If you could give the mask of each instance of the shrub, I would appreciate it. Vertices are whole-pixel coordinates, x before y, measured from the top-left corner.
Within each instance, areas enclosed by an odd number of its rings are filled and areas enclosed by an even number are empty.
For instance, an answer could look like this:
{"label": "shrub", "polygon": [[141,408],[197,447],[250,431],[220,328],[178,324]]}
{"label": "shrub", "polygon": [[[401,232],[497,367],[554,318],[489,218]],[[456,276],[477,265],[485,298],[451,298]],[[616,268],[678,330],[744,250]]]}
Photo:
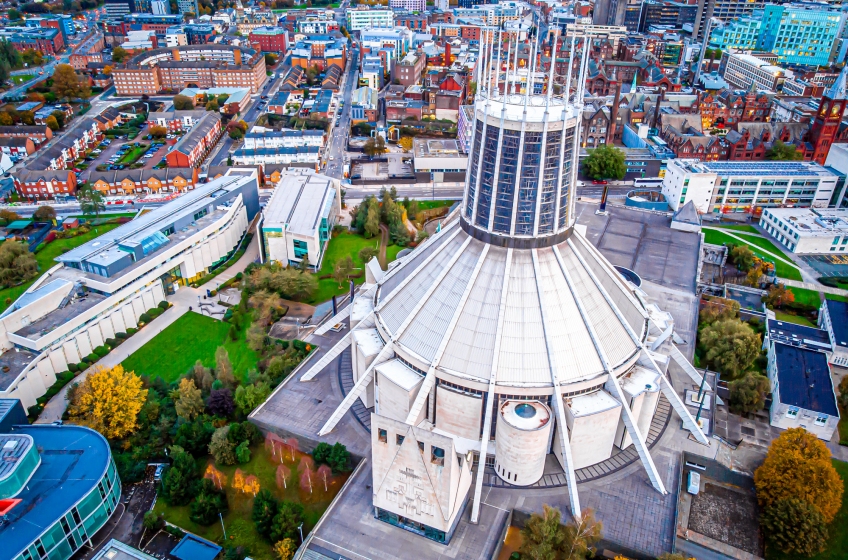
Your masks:
{"label": "shrub", "polygon": [[71,363],[73,364],[68,364],[68,370],[73,373],[75,373],[79,371],[79,368],[77,364],[75,364]]}
{"label": "shrub", "polygon": [[151,319],[150,315],[145,312],[146,313],[142,313],[139,317],[139,322],[142,323],[148,323],[152,320]]}
{"label": "shrub", "polygon": [[107,338],[105,341],[105,345],[109,347],[109,348],[113,348],[117,346],[119,342],[117,339],[113,338]]}
{"label": "shrub", "polygon": [[170,305],[167,301],[163,300],[158,305],[159,308],[163,310],[163,311],[168,309],[170,306]]}
{"label": "shrub", "polygon": [[164,311],[158,307],[154,307],[145,312],[150,316],[150,317],[155,318],[162,314]]}
{"label": "shrub", "polygon": [[304,342],[300,340],[296,339],[292,341],[292,345],[294,349],[301,353],[306,353],[308,352],[307,347],[308,345]]}
{"label": "shrub", "polygon": [[139,329],[135,328],[129,328],[127,329],[127,333],[130,337],[131,336],[137,333]]}
{"label": "shrub", "polygon": [[236,325],[237,324],[232,324],[228,332],[229,337],[232,341],[236,341],[238,339],[238,335],[239,331]]}
{"label": "shrub", "polygon": [[102,358],[103,357],[107,355],[110,351],[111,350],[107,347],[102,345],[94,349],[93,353]]}
{"label": "shrub", "polygon": [[120,332],[116,333],[116,338],[120,339],[124,339],[128,338],[128,334],[125,332]]}
{"label": "shrub", "polygon": [[235,276],[235,279],[239,281],[242,280],[243,276],[243,274],[242,272],[238,272]]}

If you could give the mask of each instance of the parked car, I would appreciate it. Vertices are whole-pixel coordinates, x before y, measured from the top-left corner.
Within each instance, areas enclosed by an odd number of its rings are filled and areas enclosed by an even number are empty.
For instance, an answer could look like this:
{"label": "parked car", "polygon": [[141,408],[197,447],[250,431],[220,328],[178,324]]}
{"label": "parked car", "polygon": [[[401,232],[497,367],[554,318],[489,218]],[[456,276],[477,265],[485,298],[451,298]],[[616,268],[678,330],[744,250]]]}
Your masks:
{"label": "parked car", "polygon": [[605,180],[593,180],[592,183],[596,185],[605,185],[609,183]]}

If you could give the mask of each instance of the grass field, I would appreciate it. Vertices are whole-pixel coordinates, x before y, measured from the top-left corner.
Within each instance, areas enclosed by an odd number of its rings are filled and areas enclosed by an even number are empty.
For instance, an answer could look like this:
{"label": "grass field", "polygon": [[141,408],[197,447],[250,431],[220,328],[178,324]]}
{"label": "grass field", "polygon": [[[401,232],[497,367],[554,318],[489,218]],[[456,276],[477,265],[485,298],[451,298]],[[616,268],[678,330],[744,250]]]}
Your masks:
{"label": "grass field", "polygon": [[[841,508],[832,522],[828,527],[829,537],[826,550],[821,553],[813,556],[808,560],[845,560],[848,549],[848,463],[840,461],[833,460],[833,464],[842,479],[845,489]],[[766,550],[766,560],[795,560],[800,556],[787,554],[778,551]]]}
{"label": "grass field", "polygon": [[392,245],[387,248],[386,254],[387,262],[392,262],[397,259],[398,253],[406,247],[401,247],[397,245]]}
{"label": "grass field", "polygon": [[[93,239],[115,228],[119,224],[105,224],[92,228],[88,233],[67,239],[57,239],[46,245],[42,249],[35,253],[35,257],[42,274],[58,263],[54,259],[60,255]],[[21,285],[0,290],[0,313],[8,307],[7,299],[15,300],[21,295],[36,281],[38,277]]]}
{"label": "grass field", "polygon": [[193,312],[188,312],[174,322],[129,357],[123,363],[124,368],[140,375],[147,375],[152,378],[159,376],[169,383],[177,379],[191,368],[199,358],[206,367],[215,366],[215,352],[220,345],[227,349],[236,376],[246,377],[247,371],[252,368],[256,368],[258,358],[256,353],[249,349],[245,342],[245,333],[249,325],[244,325],[236,341],[231,341],[228,335],[231,324]]}
{"label": "grass field", "polygon": [[[778,277],[801,281],[802,279],[800,272],[796,267],[785,263],[770,256],[765,254],[764,250],[771,252],[780,257],[786,258],[782,251],[770,249],[762,245],[767,244],[774,247],[771,243],[764,239],[747,236],[744,243],[759,257],[767,261],[773,261],[775,265],[776,273]],[[739,245],[741,242],[737,239],[718,231],[704,228],[705,242],[718,245],[729,244]]]}
{"label": "grass field", "polygon": [[810,327],[817,328],[817,326],[808,319],[806,317],[798,316],[775,310],[776,320],[782,321]]}
{"label": "grass field", "polygon": [[793,287],[789,287],[790,291],[794,294],[795,302],[813,306],[817,308],[821,305],[821,302],[819,292],[812,290]]}
{"label": "grass field", "polygon": [[446,207],[450,207],[457,201],[451,200],[417,200],[419,210],[428,210],[436,208]]}
{"label": "grass field", "polygon": [[[368,239],[356,234],[346,232],[334,236],[330,241],[322,262],[322,266],[318,273],[320,276],[333,274],[335,263],[349,255],[355,264],[353,274],[363,273],[361,277],[353,280],[358,285],[364,281],[364,264],[359,257],[360,250],[367,246],[378,248],[379,237]],[[319,288],[308,303],[316,304],[328,301],[332,296],[347,293],[349,287],[346,283],[339,287],[337,281],[331,278],[318,280]]]}
{"label": "grass field", "polygon": [[142,144],[141,146],[133,148],[127,151],[117,162],[119,164],[130,164],[135,163],[147,150],[149,146]]}
{"label": "grass field", "polygon": [[10,80],[16,85],[20,85],[31,80],[35,77],[33,74],[25,74],[23,75],[19,75],[11,76]]}
{"label": "grass field", "polygon": [[748,232],[756,234],[760,233],[754,226],[748,225],[739,225],[711,224],[710,227],[714,227],[723,229],[734,230],[734,233],[739,232]]}
{"label": "grass field", "polygon": [[[840,407],[840,420],[838,424],[838,428],[840,437],[840,445],[848,446],[848,411]],[[848,495],[848,492],[845,493]]]}
{"label": "grass field", "polygon": [[[296,453],[294,462],[288,454],[282,461],[291,472],[286,488],[280,490],[276,485],[276,469],[280,462],[260,445],[253,447],[251,460],[244,465],[223,466],[219,469],[226,477],[226,491],[229,509],[223,518],[228,537],[226,543],[231,546],[244,546],[251,557],[257,560],[273,560],[278,557],[272,553],[271,543],[262,538],[256,531],[251,516],[254,497],[230,487],[237,467],[246,475],[252,474],[258,477],[261,488],[269,490],[278,498],[287,501],[301,503],[305,508],[303,534],[307,534],[316,524],[349,475],[341,475],[329,478],[326,492],[323,480],[313,479],[312,493],[308,488],[302,489],[298,483],[300,476],[297,467],[303,453]],[[189,519],[190,506],[170,507],[160,498],[153,511],[164,513],[166,520],[184,529],[221,545],[225,544],[220,521],[206,527],[196,524]],[[197,463],[205,469],[207,463],[200,459]]]}

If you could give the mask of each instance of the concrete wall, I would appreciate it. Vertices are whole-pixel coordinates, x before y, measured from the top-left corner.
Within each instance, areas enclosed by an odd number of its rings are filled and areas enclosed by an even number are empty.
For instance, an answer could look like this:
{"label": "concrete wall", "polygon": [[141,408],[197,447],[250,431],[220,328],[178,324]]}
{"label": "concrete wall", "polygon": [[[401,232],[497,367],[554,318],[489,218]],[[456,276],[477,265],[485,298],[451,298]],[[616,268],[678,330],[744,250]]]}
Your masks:
{"label": "concrete wall", "polygon": [[483,410],[482,406],[483,398],[457,391],[444,386],[438,386],[436,392],[436,427],[457,436],[479,441],[481,421]]}
{"label": "concrete wall", "polygon": [[566,400],[565,413],[566,419],[570,433],[570,441],[575,470],[584,467],[603,461],[611,456],[612,450],[621,412],[620,406],[601,412],[592,415],[575,417],[567,401]]}
{"label": "concrete wall", "polygon": [[421,383],[419,382],[414,389],[410,391],[398,386],[390,379],[378,371],[375,378],[376,383],[375,394],[376,409],[377,413],[388,418],[400,421],[405,421],[413,404]]}
{"label": "concrete wall", "polygon": [[510,413],[503,411],[508,403],[500,405],[498,412],[499,416],[496,428],[496,446],[495,469],[499,477],[514,485],[521,486],[527,486],[533,484],[539,480],[543,474],[551,432],[552,419],[549,411],[546,406],[540,403],[532,403],[539,410],[543,410],[547,412],[546,422],[534,429],[522,429],[511,424],[510,419]]}

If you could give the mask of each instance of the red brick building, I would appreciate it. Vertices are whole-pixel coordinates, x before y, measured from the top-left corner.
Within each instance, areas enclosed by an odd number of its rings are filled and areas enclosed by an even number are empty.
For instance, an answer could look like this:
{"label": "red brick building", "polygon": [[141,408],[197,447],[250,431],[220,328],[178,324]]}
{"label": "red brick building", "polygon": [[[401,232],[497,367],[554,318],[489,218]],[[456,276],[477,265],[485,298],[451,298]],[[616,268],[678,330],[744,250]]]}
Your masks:
{"label": "red brick building", "polygon": [[220,115],[208,111],[206,116],[202,117],[175,145],[173,150],[167,154],[166,159],[169,167],[191,168],[199,167],[210,150],[215,146],[223,131]]}
{"label": "red brick building", "polygon": [[286,30],[281,27],[262,27],[251,30],[249,37],[249,42],[253,45],[258,46],[258,50],[263,52],[286,53],[288,49],[287,36]]}

